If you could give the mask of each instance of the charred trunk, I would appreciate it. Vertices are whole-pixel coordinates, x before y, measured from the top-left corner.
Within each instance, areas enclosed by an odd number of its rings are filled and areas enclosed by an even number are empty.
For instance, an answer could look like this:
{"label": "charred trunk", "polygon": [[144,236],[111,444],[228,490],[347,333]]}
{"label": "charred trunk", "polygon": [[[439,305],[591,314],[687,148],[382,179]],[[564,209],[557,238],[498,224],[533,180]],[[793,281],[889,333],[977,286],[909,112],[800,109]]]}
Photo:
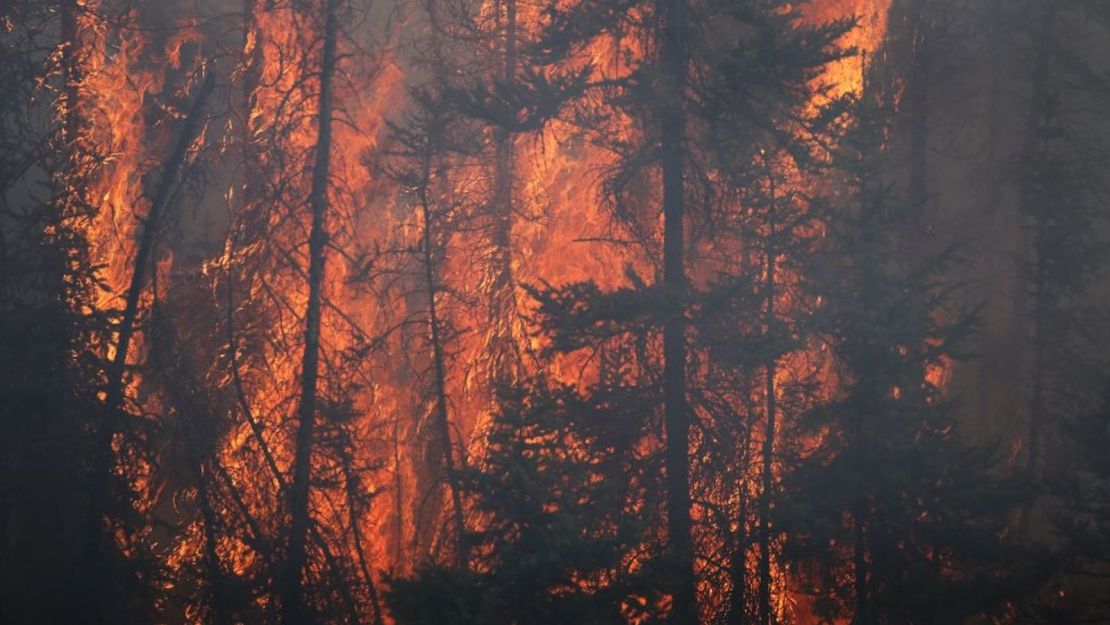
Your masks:
{"label": "charred trunk", "polygon": [[338,32],[338,0],[323,0],[324,24],[320,69],[317,128],[317,137],[309,198],[311,225],[309,240],[308,297],[305,318],[304,346],[292,482],[288,494],[289,502],[290,526],[285,565],[282,573],[281,606],[281,620],[284,625],[302,625],[310,621],[304,610],[302,578],[307,559],[306,539],[310,522],[309,499],[314,430],[317,409],[320,350],[320,326],[322,309],[328,203],[329,171],[332,144],[332,103]]}
{"label": "charred trunk", "polygon": [[113,439],[119,428],[123,407],[127,360],[139,313],[139,300],[146,286],[147,274],[151,264],[157,235],[188,152],[202,126],[202,115],[205,103],[214,86],[214,74],[208,73],[191,105],[172,151],[165,162],[163,172],[152,198],[133,263],[133,269],[123,312],[116,328],[117,339],[114,352],[106,368],[105,398],[97,428],[96,456],[93,468],[91,497],[85,540],[86,559],[90,570],[97,570],[105,540],[103,523],[109,511],[113,457]]}
{"label": "charred trunk", "polygon": [[[1051,303],[1046,292],[1048,281],[1044,247],[1041,243],[1045,234],[1045,224],[1041,222],[1042,209],[1037,205],[1044,200],[1037,189],[1038,177],[1035,168],[1041,151],[1042,125],[1049,116],[1051,103],[1048,82],[1052,59],[1053,34],[1058,8],[1056,3],[1048,3],[1043,14],[1031,82],[1030,99],[1020,156],[1020,168],[1023,173],[1020,199],[1026,218],[1031,220],[1032,236],[1030,253],[1032,257],[1025,266],[1018,265],[1018,275],[1025,275],[1020,292],[1022,298],[1031,297],[1031,305],[1018,305],[1018,310],[1027,314],[1032,343],[1031,388],[1026,444],[1027,450],[1025,469],[1027,475],[1034,484],[1038,483],[1041,441],[1046,409],[1044,398],[1046,378],[1045,362],[1047,325],[1052,322],[1046,309]],[[1030,523],[1035,500],[1031,498],[1022,509],[1019,521],[1019,535],[1029,539]]]}
{"label": "charred trunk", "polygon": [[[759,507],[760,524],[759,533],[759,621],[761,625],[771,625],[774,619],[771,601],[773,579],[771,557],[772,535],[770,515],[773,492],[773,462],[775,445],[777,412],[776,389],[777,358],[771,357],[765,365],[765,400],[766,418],[762,454],[761,492]],[[765,301],[765,323],[767,336],[773,340],[775,317],[776,277],[776,258],[775,241],[777,225],[776,188],[774,177],[769,164],[767,165],[770,200],[767,237],[765,243],[765,274],[764,279]]]}
{"label": "charred trunk", "polygon": [[683,105],[686,77],[683,25],[685,7],[683,0],[659,0],[656,7],[662,21],[660,60],[665,74],[667,92],[662,94],[661,145],[664,226],[663,259],[663,289],[670,307],[663,326],[665,453],[667,529],[667,547],[674,566],[671,590],[673,596],[672,625],[692,625],[697,622],[697,612],[691,531],[689,472],[689,437],[690,421],[686,395],[686,337],[685,302],[687,295],[684,243],[684,116]]}
{"label": "charred trunk", "polygon": [[870,585],[868,569],[865,520],[866,514],[866,504],[862,498],[856,504],[852,514],[853,532],[853,568],[852,572],[855,603],[855,617],[852,625],[874,625],[871,613]]}
{"label": "charred trunk", "polygon": [[442,457],[442,466],[452,505],[452,522],[454,538],[454,564],[460,569],[465,567],[467,560],[465,529],[460,489],[449,420],[445,355],[437,297],[440,292],[436,260],[433,254],[434,239],[433,233],[434,217],[429,203],[428,188],[431,181],[431,161],[430,146],[426,146],[422,167],[419,194],[423,224],[422,233],[422,261],[427,299],[427,321],[433,359],[434,376],[435,426]]}

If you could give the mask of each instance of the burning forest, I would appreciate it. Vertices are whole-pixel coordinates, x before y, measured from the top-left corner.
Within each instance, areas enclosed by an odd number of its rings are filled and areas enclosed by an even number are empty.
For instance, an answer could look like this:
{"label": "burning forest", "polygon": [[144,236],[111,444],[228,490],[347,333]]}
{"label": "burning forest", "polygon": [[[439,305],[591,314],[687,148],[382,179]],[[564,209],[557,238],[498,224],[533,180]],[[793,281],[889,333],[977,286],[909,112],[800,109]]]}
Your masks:
{"label": "burning forest", "polygon": [[1110,623],[1110,162],[1110,3],[1089,0],[7,0],[0,4],[0,616],[2,624],[183,625],[913,625]]}

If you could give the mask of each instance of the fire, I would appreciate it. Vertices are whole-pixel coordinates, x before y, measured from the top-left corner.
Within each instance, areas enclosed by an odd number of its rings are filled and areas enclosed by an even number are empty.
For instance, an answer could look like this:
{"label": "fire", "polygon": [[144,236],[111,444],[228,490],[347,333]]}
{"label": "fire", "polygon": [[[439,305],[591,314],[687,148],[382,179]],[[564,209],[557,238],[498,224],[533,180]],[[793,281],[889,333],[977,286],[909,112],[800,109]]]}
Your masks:
{"label": "fire", "polygon": [[891,0],[817,0],[803,9],[806,21],[816,23],[852,18],[857,19],[857,26],[843,38],[842,45],[856,50],[858,54],[834,63],[828,70],[823,82],[831,87],[830,97],[836,97],[851,92],[861,92],[866,68],[864,64],[879,50],[885,36]]}
{"label": "fire", "polygon": [[[371,579],[384,570],[405,572],[444,541],[439,525],[451,507],[429,472],[426,425],[430,402],[419,387],[430,357],[413,319],[425,306],[409,276],[383,287],[367,277],[398,253],[415,249],[424,221],[384,176],[390,156],[388,122],[409,104],[405,89],[419,81],[395,46],[408,24],[395,24],[369,65],[351,60],[370,43],[345,35],[329,200],[329,242],[321,336],[323,373],[320,385],[328,448],[313,468],[323,484],[312,492],[315,523],[336,557],[348,562],[369,559]],[[226,194],[227,234],[221,253],[192,268],[168,252],[157,257],[156,282],[173,283],[177,271],[202,275],[219,319],[220,349],[198,348],[202,379],[218,381],[227,430],[218,433],[213,466],[218,516],[263,536],[222,535],[217,550],[227,571],[240,578],[261,573],[268,555],[255,543],[280,537],[293,448],[293,424],[305,307],[307,215],[304,208],[315,141],[318,38],[314,24],[285,2],[253,3],[231,87],[244,93],[238,138],[223,137],[221,155],[235,172]],[[183,67],[182,48],[206,38],[194,23],[187,23],[158,50],[138,28],[115,31],[98,16],[101,4],[90,0],[81,13],[81,47],[87,51],[80,94],[90,142],[104,151],[87,194],[96,211],[86,230],[106,288],[97,301],[98,313],[116,310],[132,276],[136,240],[150,206],[144,179],[157,171],[170,139],[165,128],[151,128],[152,99],[173,89],[168,74]],[[653,269],[638,246],[623,244],[598,187],[598,175],[615,157],[587,141],[569,120],[556,119],[537,133],[511,137],[514,217],[510,254],[514,294],[523,318],[533,305],[521,285],[595,280],[603,291],[629,285],[633,274],[650,280]],[[471,253],[481,236],[466,231],[448,236],[440,280],[450,288],[440,295],[448,324],[461,330],[451,339],[447,391],[460,461],[481,461],[483,426],[494,405],[489,377],[489,338],[477,330],[485,314],[464,302],[481,294],[485,268]],[[858,15],[860,24],[842,43],[868,53],[877,49],[884,37],[889,0],[821,0],[804,6],[805,20],[815,23]],[[780,393],[803,378],[821,377],[823,399],[835,395],[836,378],[818,347],[807,346],[780,361],[773,380]],[[489,165],[465,160],[477,175],[436,183],[436,202],[462,198],[472,213],[494,189]],[[204,530],[196,520],[161,554],[168,569],[180,572],[204,557]],[[832,86],[832,97],[862,89],[864,55],[838,61],[821,80]],[[615,43],[598,42],[587,53],[598,78],[612,78],[628,71]],[[152,467],[138,464],[125,467],[148,512],[163,503]],[[591,381],[597,369],[578,357],[564,357],[544,372],[561,383]],[[545,339],[521,321],[507,320],[519,351],[534,355],[546,346]],[[741,483],[708,495],[726,504],[759,497],[758,481],[749,475]],[[157,413],[164,401],[136,375],[129,378],[127,397]],[[794,611],[790,576],[776,561],[778,612]],[[521,33],[525,37],[541,16],[522,6]],[[707,572],[703,590],[714,606],[723,603]],[[616,119],[613,130],[629,137],[636,132],[630,120]],[[929,383],[945,385],[947,366],[929,370]],[[129,354],[128,363],[139,366],[148,350],[140,346]],[[786,288],[776,304],[785,310],[797,304]],[[712,276],[709,265],[695,268],[695,280]],[[145,290],[141,308],[150,309],[156,293]],[[753,390],[746,402],[767,399]],[[124,19],[138,21],[137,7]],[[758,436],[746,444],[758,450]]]}
{"label": "fire", "polygon": [[143,114],[143,104],[149,92],[160,90],[156,74],[140,70],[139,63],[146,51],[146,43],[137,37],[123,37],[115,54],[107,53],[107,27],[96,19],[96,5],[90,5],[82,15],[81,30],[90,37],[82,46],[91,51],[87,58],[86,77],[83,91],[82,112],[87,112],[90,140],[103,148],[105,158],[97,169],[97,181],[89,192],[92,203],[97,207],[94,220],[89,229],[94,259],[107,267],[101,274],[108,287],[97,300],[98,308],[105,310],[115,306],[118,295],[124,292],[130,275],[129,261],[139,220],[147,208],[141,185],[141,177],[150,163],[151,156],[144,142],[147,130]]}

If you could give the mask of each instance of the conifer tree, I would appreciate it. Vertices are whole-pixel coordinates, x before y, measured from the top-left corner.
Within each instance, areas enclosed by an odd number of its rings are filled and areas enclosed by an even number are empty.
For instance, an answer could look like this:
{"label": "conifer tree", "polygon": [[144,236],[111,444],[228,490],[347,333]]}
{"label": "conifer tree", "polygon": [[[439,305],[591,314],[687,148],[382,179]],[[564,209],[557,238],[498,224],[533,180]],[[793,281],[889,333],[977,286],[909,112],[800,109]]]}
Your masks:
{"label": "conifer tree", "polygon": [[297,625],[307,618],[302,586],[302,578],[307,559],[306,547],[310,517],[309,499],[315,424],[317,417],[317,387],[319,375],[321,318],[327,237],[328,196],[330,184],[329,169],[331,155],[333,103],[339,26],[338,1],[324,0],[320,16],[322,49],[319,62],[318,121],[311,186],[308,201],[311,217],[311,229],[309,235],[308,299],[305,315],[304,344],[298,412],[298,422],[293,473],[288,494],[290,522],[284,566],[280,574],[281,621],[285,625]]}
{"label": "conifer tree", "polygon": [[847,131],[834,150],[833,163],[843,181],[827,202],[827,239],[807,276],[820,304],[811,323],[833,354],[839,390],[832,402],[813,409],[805,420],[819,444],[791,467],[780,520],[789,536],[787,557],[798,564],[799,577],[816,590],[815,611],[824,619],[847,618],[859,625],[956,622],[1000,608],[1021,576],[1030,572],[1002,540],[1004,519],[1014,500],[1012,488],[990,475],[991,455],[966,447],[959,437],[949,400],[941,387],[953,358],[961,358],[972,320],[950,304],[936,277],[946,260],[944,256],[908,269],[893,255],[904,210],[882,174],[885,115],[868,95],[846,99]]}
{"label": "conifer tree", "polygon": [[[412,314],[413,321],[421,326],[419,349],[427,354],[427,369],[421,377],[429,379],[426,401],[431,406],[428,417],[417,417],[417,431],[426,431],[428,464],[433,467],[433,489],[446,489],[449,499],[450,539],[446,542],[457,568],[463,568],[467,562],[466,532],[459,470],[466,465],[466,441],[456,441],[455,427],[450,416],[451,404],[449,381],[453,374],[454,352],[459,332],[452,322],[453,300],[457,296],[444,274],[457,232],[467,230],[474,202],[456,173],[468,156],[472,156],[474,137],[447,103],[436,92],[417,87],[410,92],[412,110],[401,120],[390,123],[393,146],[389,151],[392,160],[389,175],[404,191],[412,207],[412,219],[419,234],[414,244],[402,243],[398,251],[397,267],[393,269],[418,284],[421,297]],[[429,505],[421,506],[417,526],[417,544],[424,544],[425,528],[435,529],[441,506],[436,496],[429,496]],[[445,75],[437,70],[436,75],[442,79]]]}
{"label": "conifer tree", "polygon": [[[616,162],[602,186],[618,223],[636,236],[658,273],[652,286],[633,281],[640,296],[618,295],[594,314],[615,313],[613,321],[644,316],[658,321],[659,358],[642,364],[661,369],[664,478],[667,560],[672,568],[669,585],[673,600],[673,623],[694,623],[697,619],[691,515],[690,450],[702,443],[691,438],[691,426],[712,415],[691,399],[689,342],[705,284],[690,283],[688,262],[706,247],[728,250],[740,249],[739,238],[728,240],[729,219],[737,219],[734,188],[761,178],[766,164],[759,160],[760,149],[800,158],[806,150],[792,134],[802,129],[805,105],[815,94],[812,82],[827,64],[843,55],[834,42],[852,25],[846,21],[812,27],[802,25],[798,8],[757,2],[726,3],[673,1],[615,7],[594,1],[549,10],[549,23],[536,41],[542,59],[555,66],[575,60],[590,45],[608,36],[619,42],[640,38],[649,43],[642,57],[624,48],[612,54],[628,64],[626,73],[596,77],[567,95],[573,100],[577,89],[599,96],[605,111],[601,120],[634,119],[639,134],[621,138],[614,128],[589,137],[613,153]],[[774,271],[767,265],[770,288],[763,291],[763,312],[774,317]],[[603,302],[574,301],[568,289],[558,299],[568,307],[597,305]],[[717,268],[708,262],[694,266],[702,273]],[[770,620],[766,591],[762,619]],[[618,302],[645,307],[631,310],[620,308]]]}
{"label": "conifer tree", "polygon": [[421,568],[413,578],[393,580],[389,601],[393,615],[404,625],[471,624],[509,625],[526,622],[541,625],[568,623],[620,623],[631,617],[658,617],[657,599],[632,557],[642,538],[643,526],[631,502],[647,495],[633,465],[633,452],[597,426],[600,419],[628,423],[625,407],[600,401],[600,393],[591,400],[583,400],[574,389],[551,392],[534,386],[506,391],[488,433],[488,449],[481,466],[468,469],[462,477],[481,525],[471,536],[473,554],[468,568],[433,566]]}
{"label": "conifer tree", "polygon": [[[9,25],[0,36],[0,78],[6,86],[0,97],[0,353],[0,427],[3,431],[0,453],[5,459],[0,469],[0,574],[0,621],[16,624],[71,622],[88,603],[93,576],[107,574],[80,565],[91,451],[87,436],[97,407],[98,376],[86,344],[100,326],[85,313],[95,294],[92,272],[88,269],[87,244],[75,222],[87,207],[78,201],[75,187],[80,181],[71,164],[80,161],[81,147],[74,136],[78,119],[61,115],[73,90],[65,89],[70,76],[57,60],[62,49],[73,49],[73,39],[59,36],[59,18],[45,2],[18,1],[0,7],[0,20]],[[43,111],[35,100],[47,103]]]}
{"label": "conifer tree", "polygon": [[[1018,219],[1024,230],[1025,246],[1018,256],[1020,314],[1026,322],[1030,349],[1027,433],[1024,439],[1024,468],[1034,488],[1046,474],[1045,458],[1055,458],[1066,416],[1092,410],[1097,403],[1098,383],[1072,376],[1076,363],[1096,364],[1101,357],[1087,352],[1084,346],[1098,337],[1101,320],[1087,303],[1092,282],[1105,264],[1105,238],[1100,233],[1105,224],[1109,135],[1101,125],[1106,123],[1105,107],[1110,100],[1105,77],[1100,77],[1084,47],[1085,37],[1077,36],[1069,42],[1071,32],[1082,32],[1080,23],[1100,23],[1100,12],[1086,3],[1024,2],[1024,7],[1038,19],[1026,21],[1021,43],[1029,55],[1023,81],[1028,85],[1020,147],[1014,161],[1019,209]],[[1031,532],[1036,525],[1032,506],[1022,514],[1022,533]],[[1100,33],[1110,26],[1102,14]]]}
{"label": "conifer tree", "polygon": [[1024,605],[1027,618],[1038,623],[1091,621],[1096,622],[1110,617],[1110,595],[1106,593],[1107,565],[1110,560],[1110,459],[1106,452],[1110,439],[1110,388],[1107,389],[1099,406],[1091,412],[1072,416],[1065,426],[1065,443],[1072,453],[1064,467],[1046,481],[1063,504],[1049,515],[1054,535],[1062,544],[1053,558],[1057,574],[1041,591]]}
{"label": "conifer tree", "polygon": [[[99,484],[94,473],[100,451],[92,441],[104,410],[98,394],[103,388],[102,359],[96,347],[109,328],[95,304],[100,284],[85,230],[97,209],[90,192],[104,148],[89,140],[88,106],[82,92],[87,50],[77,31],[78,16],[94,22],[104,7],[89,7],[65,0],[54,2],[21,1],[7,4],[0,11],[5,28],[0,38],[0,70],[7,85],[0,104],[0,266],[0,344],[3,350],[0,421],[5,429],[2,507],[5,529],[0,555],[4,592],[0,602],[0,620],[16,623],[61,623],[80,618],[134,622],[150,618],[151,607],[142,577],[153,572],[140,549],[127,555],[111,543],[101,515],[113,516],[129,532],[139,525],[116,475],[106,481],[112,497],[92,506],[89,497]],[[92,543],[106,547],[99,563],[87,557]]]}

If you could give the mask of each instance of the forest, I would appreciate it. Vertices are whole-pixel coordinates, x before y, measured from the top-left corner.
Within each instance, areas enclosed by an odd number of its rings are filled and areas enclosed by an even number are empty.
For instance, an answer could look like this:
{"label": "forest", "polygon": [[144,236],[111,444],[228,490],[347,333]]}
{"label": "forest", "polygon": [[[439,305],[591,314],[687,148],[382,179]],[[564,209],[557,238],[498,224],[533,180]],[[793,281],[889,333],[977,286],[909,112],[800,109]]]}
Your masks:
{"label": "forest", "polygon": [[1,0],[0,17],[0,624],[24,625],[1110,625],[1110,0]]}

